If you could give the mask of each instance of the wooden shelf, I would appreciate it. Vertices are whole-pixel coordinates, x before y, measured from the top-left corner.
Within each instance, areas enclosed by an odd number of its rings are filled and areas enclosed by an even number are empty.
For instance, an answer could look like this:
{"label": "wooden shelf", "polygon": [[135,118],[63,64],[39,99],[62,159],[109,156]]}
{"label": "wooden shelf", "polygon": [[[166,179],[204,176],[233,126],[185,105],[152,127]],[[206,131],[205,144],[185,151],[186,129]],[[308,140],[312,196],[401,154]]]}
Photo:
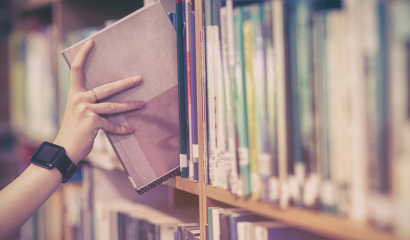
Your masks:
{"label": "wooden shelf", "polygon": [[199,195],[199,190],[198,183],[192,180],[188,179],[183,179],[179,176],[176,176],[164,182],[163,184],[177,189],[191,193],[197,195]]}
{"label": "wooden shelf", "polygon": [[245,209],[258,215],[260,215],[268,218],[280,220],[293,226],[298,227],[335,239],[369,240],[400,240],[392,234],[377,229],[367,224],[356,223],[349,219],[321,212],[311,210],[294,208],[282,209],[269,203],[252,200],[250,197],[239,197],[227,191],[220,188],[216,188],[210,185],[205,185],[205,193],[206,197],[216,200],[225,204]]}

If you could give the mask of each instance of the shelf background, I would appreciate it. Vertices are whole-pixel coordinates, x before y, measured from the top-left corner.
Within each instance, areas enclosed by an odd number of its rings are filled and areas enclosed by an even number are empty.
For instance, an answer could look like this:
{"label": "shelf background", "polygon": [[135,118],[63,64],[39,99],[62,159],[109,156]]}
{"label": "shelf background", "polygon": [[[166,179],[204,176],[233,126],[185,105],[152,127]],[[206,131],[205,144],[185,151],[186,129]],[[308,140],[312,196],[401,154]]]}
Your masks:
{"label": "shelf background", "polygon": [[[167,192],[168,204],[179,207],[188,206],[198,208],[201,233],[205,233],[205,224],[207,224],[207,208],[215,206],[233,206],[245,209],[253,213],[275,220],[280,220],[290,225],[320,234],[333,239],[374,240],[400,240],[391,233],[379,230],[365,223],[356,223],[346,218],[306,209],[302,209],[291,207],[285,210],[271,204],[233,195],[227,191],[204,184],[203,148],[199,148],[199,182],[175,177],[163,183],[159,188]],[[102,1],[39,0],[13,4],[15,28],[21,28],[23,24],[21,19],[31,12],[40,11],[51,11],[51,20],[57,27],[56,39],[59,44],[54,48],[59,55],[57,49],[61,47],[64,36],[64,32],[70,29],[91,26],[102,25],[106,19],[119,19],[134,11],[142,6],[143,1],[110,1],[106,0]],[[115,157],[94,151],[89,157],[90,163],[96,167],[97,181],[113,189],[100,188],[96,190],[95,197],[100,198],[108,198],[112,192],[117,192],[119,196],[136,201],[143,202],[137,195],[126,178],[125,172]],[[203,17],[196,17],[195,21],[196,29],[196,52],[201,53],[200,34],[203,24]],[[26,138],[22,132],[16,136],[19,143],[35,149],[41,141]],[[202,103],[198,100],[198,137],[203,135],[202,129]],[[202,4],[204,0],[195,0],[195,16],[202,16]],[[196,68],[202,69],[201,55],[197,53]],[[202,99],[201,85],[197,83],[197,99]],[[107,158],[112,162],[108,164],[101,164],[103,158]],[[204,145],[201,137],[197,140],[199,146]],[[197,80],[201,79],[201,72],[197,70]],[[201,234],[201,240],[205,240],[205,234]],[[128,184],[130,188],[126,187],[118,187]],[[166,190],[168,186],[172,190]],[[61,54],[56,57],[61,58]],[[58,68],[57,63],[54,68]]]}

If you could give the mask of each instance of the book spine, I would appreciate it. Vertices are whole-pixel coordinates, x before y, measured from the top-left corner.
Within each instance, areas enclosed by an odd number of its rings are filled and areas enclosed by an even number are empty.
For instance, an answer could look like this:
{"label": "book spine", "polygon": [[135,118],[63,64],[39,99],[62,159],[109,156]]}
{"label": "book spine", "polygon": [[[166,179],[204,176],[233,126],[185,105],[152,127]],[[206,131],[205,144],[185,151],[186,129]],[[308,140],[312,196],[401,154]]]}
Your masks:
{"label": "book spine", "polygon": [[186,1],[182,0],[182,11],[183,33],[183,53],[184,69],[183,73],[184,79],[184,89],[185,103],[184,101],[185,118],[186,126],[185,139],[187,162],[187,179],[190,175],[190,174],[189,170],[191,157],[190,154],[191,149],[190,148],[190,135],[189,127],[190,129],[189,120],[190,117],[189,112],[189,100],[190,96],[188,94],[189,89],[188,88],[188,77],[187,70],[188,72],[187,63],[187,56],[186,52],[187,48],[187,36],[186,15]]}
{"label": "book spine", "polygon": [[229,149],[229,124],[231,124],[229,121],[229,109],[230,107],[228,101],[230,102],[227,86],[227,82],[230,82],[229,77],[228,66],[227,45],[227,22],[226,7],[222,7],[218,10],[220,10],[220,44],[222,63],[222,79],[223,91],[223,96],[221,96],[221,100],[223,100],[223,115],[223,129],[223,136],[224,148],[225,149],[221,150],[223,167],[223,171],[222,175],[224,180],[222,181],[224,182],[223,186],[225,189],[229,189],[229,177],[231,166],[231,157]]}
{"label": "book spine", "polygon": [[275,55],[273,41],[273,21],[272,17],[273,11],[272,6],[272,2],[267,2],[263,4],[263,29],[265,49],[266,73],[266,98],[267,102],[266,104],[268,133],[269,149],[270,157],[268,166],[269,170],[261,177],[265,177],[264,182],[264,188],[263,192],[265,201],[277,202],[279,198],[278,164],[277,153],[277,144],[276,121],[276,84],[274,57]]}
{"label": "book spine", "polygon": [[201,41],[201,58],[202,62],[201,71],[202,99],[201,98],[202,104],[202,129],[203,147],[202,145],[203,151],[203,165],[204,183],[209,185],[209,158],[208,137],[209,133],[208,128],[208,119],[207,112],[208,114],[207,93],[207,89],[206,70],[205,37],[205,31],[201,29],[200,33]]}
{"label": "book spine", "polygon": [[235,143],[235,124],[233,100],[233,91],[232,87],[233,81],[233,75],[234,59],[233,32],[233,17],[232,13],[233,9],[233,5],[232,1],[226,1],[226,7],[220,8],[221,34],[223,65],[225,94],[226,130],[226,166],[227,164],[226,174],[228,177],[228,188],[232,193],[237,194],[238,173],[237,158]]}
{"label": "book spine", "polygon": [[255,83],[253,69],[254,45],[254,25],[251,19],[251,7],[248,6],[244,8],[244,17],[245,21],[243,23],[243,39],[245,67],[246,91],[247,110],[248,128],[250,161],[251,183],[251,190],[253,199],[259,199],[260,193],[260,178],[258,172],[258,150],[257,127],[256,111],[255,90]]}
{"label": "book spine", "polygon": [[197,81],[196,72],[197,74],[196,67],[196,45],[195,40],[196,42],[195,33],[195,13],[191,11],[190,13],[190,47],[191,77],[191,116],[192,150],[192,157],[194,178],[195,182],[199,180],[198,165],[198,129],[197,108]]}
{"label": "book spine", "polygon": [[390,53],[389,60],[390,69],[389,73],[390,77],[389,100],[391,119],[391,151],[389,155],[391,156],[392,192],[396,207],[399,214],[395,222],[395,233],[400,237],[404,239],[410,239],[410,230],[408,227],[410,212],[410,198],[408,189],[404,183],[410,182],[408,173],[410,170],[410,154],[408,150],[407,144],[410,138],[410,108],[408,103],[410,102],[410,70],[408,67],[410,63],[410,40],[409,36],[410,30],[410,25],[404,25],[407,21],[408,16],[410,16],[410,2],[393,2],[389,10],[389,21],[392,27],[389,33],[389,49]]}
{"label": "book spine", "polygon": [[[240,184],[239,175],[238,147],[237,140],[236,122],[235,113],[235,96],[234,92],[236,92],[235,85],[235,49],[234,34],[233,11],[233,0],[227,0],[226,3],[226,13],[227,17],[226,21],[227,27],[227,47],[229,82],[226,88],[226,93],[229,98],[228,111],[229,122],[228,125],[228,146],[231,157],[231,170],[229,174],[229,178],[230,186],[232,192],[238,195],[239,188],[243,189],[242,188],[243,184]],[[242,192],[244,190],[239,190]]]}
{"label": "book spine", "polygon": [[191,87],[191,44],[190,37],[191,39],[190,14],[192,5],[190,0],[185,0],[185,19],[184,17],[185,23],[185,48],[186,74],[186,78],[187,90],[186,88],[187,96],[187,112],[188,136],[189,148],[188,165],[188,177],[192,179],[194,178],[193,164],[192,133],[192,110]]}
{"label": "book spine", "polygon": [[208,106],[207,104],[208,110],[208,124],[209,136],[208,140],[209,144],[209,176],[210,182],[214,187],[215,183],[216,155],[216,133],[215,110],[215,101],[214,84],[215,86],[214,77],[214,67],[213,34],[214,36],[213,26],[207,26],[206,36],[207,40],[206,43],[207,77],[207,88]]}
{"label": "book spine", "polygon": [[284,6],[284,2],[281,0],[275,0],[272,2],[273,16],[273,34],[275,66],[276,88],[275,94],[276,98],[277,119],[277,146],[278,168],[280,195],[279,203],[281,208],[286,208],[288,204],[288,197],[289,199],[287,180],[288,152],[288,139],[287,110],[288,108],[286,103],[287,95],[286,65],[287,61],[286,57],[285,32],[285,19],[286,19]]}
{"label": "book spine", "polygon": [[250,176],[250,167],[249,152],[248,133],[246,95],[246,87],[243,44],[243,7],[239,7],[234,9],[233,13],[235,42],[234,44],[235,50],[235,70],[234,68],[235,79],[234,83],[236,92],[235,105],[236,121],[238,140],[238,148],[239,168],[240,176],[239,178],[238,195],[251,195]]}
{"label": "book spine", "polygon": [[180,140],[180,158],[181,178],[187,178],[187,161],[186,138],[186,126],[185,103],[185,90],[184,77],[183,40],[182,2],[180,0],[176,0],[176,21],[177,43],[178,79],[178,91],[179,113],[179,118]]}
{"label": "book spine", "polygon": [[257,145],[258,163],[258,173],[259,179],[254,178],[260,191],[258,198],[269,200],[268,188],[269,178],[272,174],[272,156],[270,152],[269,133],[270,126],[268,125],[267,110],[267,88],[265,46],[266,37],[263,31],[263,4],[257,4],[252,7],[251,18],[254,25],[254,46],[253,67],[256,110]]}
{"label": "book spine", "polygon": [[367,202],[366,181],[366,167],[368,156],[366,142],[366,110],[365,101],[366,97],[364,77],[364,59],[362,56],[362,44],[360,24],[360,18],[361,14],[360,6],[360,2],[349,0],[345,2],[345,6],[347,13],[347,30],[348,28],[347,41],[350,46],[348,49],[348,67],[349,71],[348,80],[349,90],[351,98],[351,124],[350,129],[351,163],[350,169],[351,175],[351,188],[350,195],[351,203],[349,209],[349,217],[355,221],[360,222],[365,222],[367,214],[366,207]]}
{"label": "book spine", "polygon": [[208,216],[208,232],[209,240],[213,240],[213,217],[212,208],[208,207],[207,212],[208,210],[207,218]]}

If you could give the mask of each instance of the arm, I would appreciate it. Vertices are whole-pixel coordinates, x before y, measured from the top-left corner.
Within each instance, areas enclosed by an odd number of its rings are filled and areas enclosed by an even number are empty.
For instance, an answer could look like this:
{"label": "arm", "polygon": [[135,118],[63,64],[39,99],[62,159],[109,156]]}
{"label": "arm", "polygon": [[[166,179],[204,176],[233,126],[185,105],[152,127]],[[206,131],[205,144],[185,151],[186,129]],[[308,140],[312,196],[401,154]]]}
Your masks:
{"label": "arm", "polygon": [[[97,103],[96,97],[101,100],[126,89],[137,85],[141,82],[141,78],[137,77],[120,80],[112,83],[95,88],[93,91],[86,91],[83,82],[83,66],[89,51],[94,44],[90,39],[81,49],[74,61],[71,68],[70,87],[66,109],[60,130],[54,143],[65,148],[67,156],[76,164],[90,153],[96,136],[99,129],[118,134],[129,134],[133,132],[132,128],[117,125],[99,116],[101,114],[111,114],[138,109],[144,106],[144,102],[140,101],[136,102],[112,103]],[[31,164],[24,172],[9,185],[0,192],[0,239],[4,239],[18,230],[36,211],[51,195],[58,187],[62,180],[62,174],[55,168],[49,170]]]}

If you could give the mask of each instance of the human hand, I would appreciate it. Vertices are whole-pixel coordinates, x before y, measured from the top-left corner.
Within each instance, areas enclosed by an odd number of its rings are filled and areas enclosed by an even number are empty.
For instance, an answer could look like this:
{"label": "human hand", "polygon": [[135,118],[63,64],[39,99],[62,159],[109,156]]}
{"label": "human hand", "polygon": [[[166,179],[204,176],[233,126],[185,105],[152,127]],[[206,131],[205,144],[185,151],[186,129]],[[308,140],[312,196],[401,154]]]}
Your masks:
{"label": "human hand", "polygon": [[86,92],[83,81],[84,77],[83,72],[83,67],[87,56],[93,45],[93,41],[89,40],[82,47],[73,62],[71,67],[70,86],[66,108],[61,127],[54,143],[65,148],[67,156],[76,164],[91,152],[95,137],[100,129],[116,134],[130,134],[135,130],[128,127],[118,125],[99,116],[99,115],[112,114],[138,109],[143,107],[145,103],[143,101],[114,103],[112,102],[98,103],[97,100],[102,100],[112,95],[137,85],[142,81],[141,77],[136,77],[124,79],[95,88]]}

